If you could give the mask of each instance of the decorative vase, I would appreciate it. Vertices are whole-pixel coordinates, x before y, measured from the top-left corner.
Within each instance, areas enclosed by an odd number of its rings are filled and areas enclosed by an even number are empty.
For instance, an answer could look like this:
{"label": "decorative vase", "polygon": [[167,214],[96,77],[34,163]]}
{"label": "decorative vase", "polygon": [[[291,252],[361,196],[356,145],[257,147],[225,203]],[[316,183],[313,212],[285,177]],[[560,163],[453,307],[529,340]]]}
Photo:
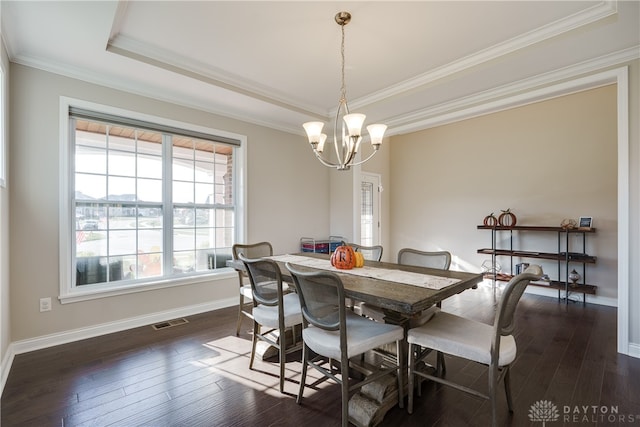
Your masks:
{"label": "decorative vase", "polygon": [[572,282],[570,286],[572,287],[576,287],[578,286],[577,282],[579,281],[581,277],[579,273],[574,269],[573,269],[568,276],[568,279]]}

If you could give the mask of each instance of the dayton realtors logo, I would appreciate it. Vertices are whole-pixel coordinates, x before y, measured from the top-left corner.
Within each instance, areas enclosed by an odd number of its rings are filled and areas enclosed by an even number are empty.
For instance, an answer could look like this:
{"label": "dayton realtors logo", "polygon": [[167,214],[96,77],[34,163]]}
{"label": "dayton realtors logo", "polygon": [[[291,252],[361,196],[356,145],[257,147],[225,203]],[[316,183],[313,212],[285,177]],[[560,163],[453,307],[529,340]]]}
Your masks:
{"label": "dayton realtors logo", "polygon": [[601,425],[607,423],[619,425],[622,424],[640,423],[640,414],[628,414],[620,413],[618,406],[594,405],[566,405],[562,406],[562,419],[558,408],[553,402],[546,400],[542,400],[534,403],[529,410],[528,416],[531,421],[536,422],[542,422],[542,426],[545,427],[547,422],[560,421],[564,423],[578,423],[582,425],[592,423]]}
{"label": "dayton realtors logo", "polygon": [[543,400],[537,402],[532,405],[529,411],[529,420],[534,421],[542,422],[543,427],[544,427],[546,422],[551,421],[557,421],[560,415],[557,408],[555,404],[550,401]]}

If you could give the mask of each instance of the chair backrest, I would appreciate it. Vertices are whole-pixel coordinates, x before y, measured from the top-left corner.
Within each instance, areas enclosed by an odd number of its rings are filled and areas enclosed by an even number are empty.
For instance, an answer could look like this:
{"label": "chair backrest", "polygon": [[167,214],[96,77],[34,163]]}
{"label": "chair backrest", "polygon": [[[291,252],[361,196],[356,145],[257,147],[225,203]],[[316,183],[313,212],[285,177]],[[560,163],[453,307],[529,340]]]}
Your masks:
{"label": "chair backrest", "polygon": [[346,314],[344,288],[340,278],[332,272],[305,272],[297,270],[288,263],[286,263],[287,269],[291,272],[300,301],[301,310],[303,317],[303,326],[306,327],[310,324],[323,329],[332,331],[339,330],[341,324],[345,324]]}
{"label": "chair backrest", "polygon": [[354,251],[362,253],[365,260],[376,261],[380,261],[382,257],[383,249],[382,245],[365,246],[353,243],[348,243],[348,245],[352,247]]}
{"label": "chair backrest", "polygon": [[[247,258],[252,259],[256,259],[273,255],[272,245],[268,242],[265,241],[251,244],[241,244],[237,243],[232,246],[232,254],[234,260],[240,260],[239,255],[241,254]],[[248,273],[238,270],[239,283],[242,288]]]}
{"label": "chair backrest", "polygon": [[422,251],[410,248],[403,248],[398,253],[398,264],[424,267],[445,270],[449,269],[451,262],[451,253],[447,251],[431,251],[433,252]]}
{"label": "chair backrest", "polygon": [[281,304],[283,295],[283,287],[281,273],[279,268],[276,262],[270,259],[248,259],[240,252],[239,257],[243,262],[249,277],[252,289],[254,304],[263,304],[269,306],[275,306]]}
{"label": "chair backrest", "polygon": [[232,247],[233,258],[237,260],[240,257],[237,255],[241,254],[245,257],[251,259],[255,259],[273,255],[273,249],[271,243],[264,241],[266,242],[262,242],[250,244],[234,244]]}
{"label": "chair backrest", "polygon": [[499,335],[504,336],[511,335],[515,328],[515,312],[518,303],[527,286],[533,280],[539,280],[542,275],[542,270],[540,266],[536,265],[531,265],[522,273],[512,278],[505,287],[498,305],[494,322],[494,327],[497,339]]}

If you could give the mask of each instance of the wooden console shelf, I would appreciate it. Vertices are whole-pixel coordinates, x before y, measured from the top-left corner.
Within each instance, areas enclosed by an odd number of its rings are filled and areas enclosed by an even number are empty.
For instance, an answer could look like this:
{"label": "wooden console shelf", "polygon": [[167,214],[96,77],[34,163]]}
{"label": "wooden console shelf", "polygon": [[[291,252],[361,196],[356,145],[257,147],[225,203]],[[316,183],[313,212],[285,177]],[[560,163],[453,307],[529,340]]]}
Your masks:
{"label": "wooden console shelf", "polygon": [[[541,283],[531,282],[529,286],[534,286],[544,288],[558,290],[565,290],[565,282],[557,281],[551,281],[547,283]],[[570,292],[574,292],[578,293],[594,295],[596,294],[597,286],[593,285],[582,285],[582,284],[575,287],[569,286]],[[514,276],[509,274],[504,274],[500,273],[496,275],[495,280],[508,282],[507,281],[511,280]],[[490,279],[494,279],[494,274],[485,274],[483,278]]]}
{"label": "wooden console shelf", "polygon": [[[574,286],[568,279],[570,269],[569,265],[573,263],[582,265],[582,280],[586,280],[586,264],[596,264],[597,257],[586,254],[586,234],[597,232],[595,228],[584,229],[578,228],[568,229],[552,226],[510,226],[512,227],[478,225],[477,228],[483,230],[492,230],[492,247],[478,249],[476,253],[491,255],[492,265],[492,271],[484,276],[488,278],[500,281],[509,281],[513,276],[513,257],[517,257],[549,260],[558,262],[557,279],[546,283],[531,283],[531,285],[558,290],[558,298],[561,299],[561,292],[564,291],[564,299],[568,303],[570,293],[581,293],[583,297],[583,304],[586,304],[586,294],[595,295],[598,287],[584,282]],[[547,252],[525,251],[514,249],[513,244],[513,231],[520,232],[551,232],[557,234],[557,252]],[[511,275],[496,271],[496,259],[499,256],[511,257]],[[569,238],[570,234],[582,234],[582,252],[571,252],[569,248]],[[509,248],[497,248],[497,236],[498,232],[509,232]],[[564,239],[564,251],[561,250]]]}
{"label": "wooden console shelf", "polygon": [[[520,257],[544,259],[552,260],[565,261],[567,256],[562,253],[551,253],[527,251],[507,250],[498,249],[494,250],[490,248],[477,249],[477,253],[490,254],[505,256],[516,256]],[[582,263],[595,264],[597,257],[578,254],[569,254],[569,260],[573,262],[578,262]]]}

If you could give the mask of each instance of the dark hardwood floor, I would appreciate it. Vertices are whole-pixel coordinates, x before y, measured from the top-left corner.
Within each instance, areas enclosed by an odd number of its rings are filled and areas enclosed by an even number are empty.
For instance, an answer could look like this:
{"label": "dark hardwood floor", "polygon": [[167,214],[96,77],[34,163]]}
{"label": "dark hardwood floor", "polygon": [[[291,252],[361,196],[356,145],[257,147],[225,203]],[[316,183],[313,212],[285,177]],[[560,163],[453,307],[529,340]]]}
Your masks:
{"label": "dark hardwood floor", "polygon": [[[157,331],[149,326],[81,341],[16,356],[2,396],[1,421],[2,426],[332,426],[340,424],[340,389],[330,381],[306,389],[302,405],[295,404],[300,368],[299,355],[293,355],[287,365],[286,395],[278,393],[278,360],[255,362],[256,371],[249,371],[250,334],[246,332],[235,338],[236,307],[189,317],[189,323]],[[519,354],[512,367],[511,378],[515,412],[508,414],[504,393],[500,393],[499,424],[503,426],[543,425],[541,421],[531,422],[528,411],[537,401],[549,401],[557,407],[560,418],[546,424],[573,426],[640,425],[640,360],[616,354],[616,308],[571,302],[568,306],[552,298],[524,294],[518,308],[516,337]],[[381,426],[488,426],[491,419],[488,402],[453,389],[425,382],[412,415],[397,407],[387,413]],[[487,322],[493,319],[493,292],[489,286],[481,286],[444,301],[442,309]],[[486,391],[486,367],[447,356],[447,378]],[[244,321],[244,331],[250,328],[249,321]],[[318,375],[309,371],[311,379]]]}

